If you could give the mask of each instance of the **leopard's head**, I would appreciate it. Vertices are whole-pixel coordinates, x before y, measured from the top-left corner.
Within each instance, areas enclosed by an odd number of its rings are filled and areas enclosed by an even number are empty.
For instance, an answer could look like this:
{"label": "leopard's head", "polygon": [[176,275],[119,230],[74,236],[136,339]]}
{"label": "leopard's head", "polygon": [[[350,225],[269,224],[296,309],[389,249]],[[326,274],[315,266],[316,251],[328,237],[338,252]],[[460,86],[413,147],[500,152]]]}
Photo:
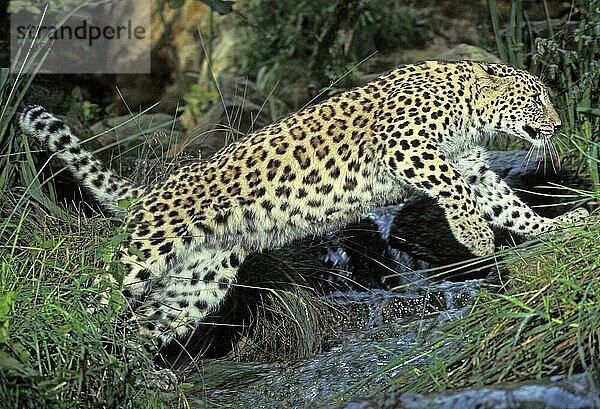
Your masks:
{"label": "leopard's head", "polygon": [[473,65],[476,76],[476,104],[486,124],[488,134],[502,132],[527,140],[536,146],[542,146],[547,143],[561,124],[558,114],[552,105],[545,86],[539,79],[525,71],[504,65],[475,63]]}

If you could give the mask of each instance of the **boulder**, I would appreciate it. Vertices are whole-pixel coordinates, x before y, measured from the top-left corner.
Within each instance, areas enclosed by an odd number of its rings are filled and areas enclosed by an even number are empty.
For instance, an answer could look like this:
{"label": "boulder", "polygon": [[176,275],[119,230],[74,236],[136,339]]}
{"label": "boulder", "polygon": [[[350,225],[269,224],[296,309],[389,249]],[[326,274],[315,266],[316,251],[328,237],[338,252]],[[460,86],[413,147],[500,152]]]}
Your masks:
{"label": "boulder", "polygon": [[597,386],[597,382],[591,374],[584,373],[565,377],[556,377],[519,385],[503,384],[490,387],[483,387],[426,395],[408,393],[404,394],[392,391],[382,393],[375,398],[349,403],[343,406],[345,409],[388,408],[420,409],[424,408],[435,409],[473,409],[480,408],[497,409],[520,408],[546,408],[551,409],[574,408],[594,408],[599,404],[600,391]]}
{"label": "boulder", "polygon": [[285,110],[280,102],[262,92],[256,84],[246,79],[238,77],[223,76],[219,79],[220,87],[220,96],[218,102],[199,120],[194,128],[177,144],[171,147],[167,153],[170,157],[186,153],[196,157],[201,153],[201,158],[207,158],[226,145],[253,131],[257,130],[272,122]]}
{"label": "boulder", "polygon": [[501,63],[502,61],[495,55],[481,48],[468,44],[462,43],[438,55],[436,59],[451,61],[465,60],[478,61],[492,63]]}

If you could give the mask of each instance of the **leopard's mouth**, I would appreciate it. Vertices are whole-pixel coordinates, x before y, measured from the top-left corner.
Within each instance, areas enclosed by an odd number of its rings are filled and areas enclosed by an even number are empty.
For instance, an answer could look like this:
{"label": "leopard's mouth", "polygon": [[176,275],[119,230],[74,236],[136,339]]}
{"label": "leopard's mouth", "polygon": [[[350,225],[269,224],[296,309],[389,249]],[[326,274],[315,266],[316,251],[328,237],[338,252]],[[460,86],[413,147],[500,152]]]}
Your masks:
{"label": "leopard's mouth", "polygon": [[528,125],[524,125],[522,128],[524,132],[526,132],[530,139],[533,140],[545,140],[549,139],[553,136],[553,132],[549,132],[540,128],[536,129]]}
{"label": "leopard's mouth", "polygon": [[539,131],[528,125],[525,125],[521,128],[528,134],[531,139],[537,139],[538,137]]}

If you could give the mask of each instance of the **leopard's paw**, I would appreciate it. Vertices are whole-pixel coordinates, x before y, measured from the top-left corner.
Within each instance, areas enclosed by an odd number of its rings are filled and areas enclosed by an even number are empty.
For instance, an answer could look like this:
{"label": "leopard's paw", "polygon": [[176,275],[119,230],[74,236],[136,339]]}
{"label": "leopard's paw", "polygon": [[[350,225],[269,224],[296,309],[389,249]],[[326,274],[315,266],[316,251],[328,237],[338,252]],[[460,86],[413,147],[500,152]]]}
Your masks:
{"label": "leopard's paw", "polygon": [[144,387],[166,392],[175,390],[178,384],[177,377],[174,372],[169,369],[163,369],[155,371],[148,373],[146,373],[144,377],[141,377],[136,380],[136,387]]}
{"label": "leopard's paw", "polygon": [[553,232],[559,230],[567,225],[571,225],[575,224],[580,223],[590,216],[588,211],[584,208],[578,208],[556,217],[552,219],[544,219],[544,222],[541,224],[539,233],[544,233]]}
{"label": "leopard's paw", "polygon": [[578,208],[556,217],[553,220],[561,224],[571,224],[583,221],[583,220],[589,216],[589,212],[584,208]]}

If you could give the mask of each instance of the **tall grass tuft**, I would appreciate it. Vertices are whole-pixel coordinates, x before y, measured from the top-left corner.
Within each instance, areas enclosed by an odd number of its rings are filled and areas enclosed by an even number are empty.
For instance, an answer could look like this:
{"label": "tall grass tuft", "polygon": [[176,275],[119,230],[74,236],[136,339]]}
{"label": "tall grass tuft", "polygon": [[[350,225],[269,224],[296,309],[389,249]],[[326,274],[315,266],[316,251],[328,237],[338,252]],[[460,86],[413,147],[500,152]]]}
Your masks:
{"label": "tall grass tuft", "polygon": [[434,358],[432,366],[409,369],[396,379],[396,384],[406,391],[418,392],[537,379],[557,374],[569,374],[584,371],[594,372],[600,370],[600,278],[597,271],[600,255],[597,243],[600,238],[600,227],[593,223],[588,229],[573,228],[568,232],[566,240],[555,237],[533,254],[525,256],[512,266],[512,276],[499,293],[482,292],[470,314],[449,324],[443,331],[444,341],[434,341],[439,347],[439,358]]}
{"label": "tall grass tuft", "polygon": [[[113,228],[106,219],[91,219],[81,218],[66,220],[53,218],[48,215],[43,219],[35,217],[41,210],[27,206],[18,219],[9,221],[12,234],[0,247],[0,398],[5,407],[33,408],[56,407],[64,408],[95,407],[159,408],[167,406],[184,407],[179,390],[172,392],[160,392],[152,384],[151,378],[158,370],[136,329],[122,320],[119,304],[105,310],[99,309],[92,314],[88,310],[99,291],[92,281],[106,273],[101,267],[103,258],[112,244],[105,234]],[[6,214],[9,210],[5,205],[1,214]]]}
{"label": "tall grass tuft", "polygon": [[523,17],[523,9],[521,0],[516,0],[511,3],[511,14],[509,23],[504,32],[502,28],[496,5],[496,0],[488,0],[487,2],[491,25],[497,50],[501,60],[514,66],[520,68],[524,68],[525,46],[523,42],[523,29],[522,25]]}
{"label": "tall grass tuft", "polygon": [[[543,78],[550,86],[554,101],[562,120],[563,152],[574,151],[576,155],[568,155],[564,164],[570,171],[588,178],[595,192],[600,190],[600,176],[598,167],[600,131],[600,42],[600,0],[574,0],[568,13],[558,26],[552,21],[545,3],[546,18],[545,22],[548,38],[536,38],[520,1],[513,1],[511,9],[511,18],[503,31],[494,0],[488,0],[488,8],[498,53],[504,62],[526,69]],[[525,32],[529,41],[522,39]]]}
{"label": "tall grass tuft", "polygon": [[578,154],[575,161],[570,162],[570,167],[581,173],[587,174],[595,191],[600,190],[600,179],[598,167],[600,130],[600,0],[577,0],[576,5],[577,15],[569,15],[570,19],[561,30],[551,38],[537,40],[532,62],[553,84],[557,92],[555,98],[563,124],[563,134],[568,142],[567,147],[574,148]]}

